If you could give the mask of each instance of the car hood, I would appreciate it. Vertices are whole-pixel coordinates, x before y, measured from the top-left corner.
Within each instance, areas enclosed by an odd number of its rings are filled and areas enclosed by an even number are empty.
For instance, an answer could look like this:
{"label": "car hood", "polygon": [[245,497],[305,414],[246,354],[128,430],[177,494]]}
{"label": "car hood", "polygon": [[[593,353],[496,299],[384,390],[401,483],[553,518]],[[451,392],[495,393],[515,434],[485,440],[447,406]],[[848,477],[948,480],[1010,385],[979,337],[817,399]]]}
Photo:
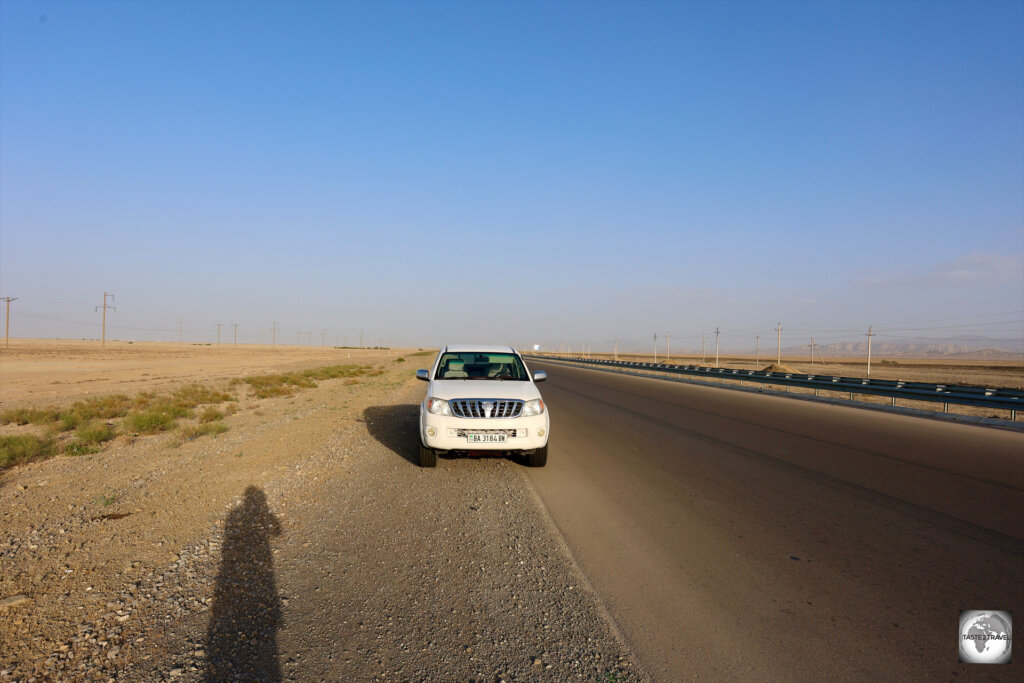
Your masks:
{"label": "car hood", "polygon": [[430,396],[446,400],[475,398],[486,399],[509,399],[528,400],[540,398],[540,394],[534,383],[527,381],[467,380],[436,380],[430,383],[428,392]]}

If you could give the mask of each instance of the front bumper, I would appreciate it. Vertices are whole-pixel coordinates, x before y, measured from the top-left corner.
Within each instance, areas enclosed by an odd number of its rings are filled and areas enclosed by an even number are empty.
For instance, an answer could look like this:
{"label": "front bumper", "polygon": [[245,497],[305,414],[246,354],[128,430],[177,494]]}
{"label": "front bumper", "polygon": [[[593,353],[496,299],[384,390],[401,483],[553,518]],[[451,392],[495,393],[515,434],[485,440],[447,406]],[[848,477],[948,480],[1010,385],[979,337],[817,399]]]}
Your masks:
{"label": "front bumper", "polygon": [[[547,411],[540,415],[535,416],[500,419],[484,418],[462,418],[428,413],[421,404],[419,424],[421,443],[429,448],[438,450],[479,451],[512,451],[533,450],[544,447],[548,443],[549,429],[549,419]],[[505,433],[507,440],[503,443],[471,443],[466,433],[498,434]]]}

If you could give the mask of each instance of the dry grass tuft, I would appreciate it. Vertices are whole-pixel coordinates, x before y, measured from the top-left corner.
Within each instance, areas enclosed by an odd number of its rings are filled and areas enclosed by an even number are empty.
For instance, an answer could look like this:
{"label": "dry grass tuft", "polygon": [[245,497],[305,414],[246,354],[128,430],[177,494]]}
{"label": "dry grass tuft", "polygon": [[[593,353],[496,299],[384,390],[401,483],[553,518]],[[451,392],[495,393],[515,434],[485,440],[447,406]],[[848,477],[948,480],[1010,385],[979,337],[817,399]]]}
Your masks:
{"label": "dry grass tuft", "polygon": [[223,420],[225,416],[224,412],[215,408],[210,407],[203,411],[199,416],[199,421],[202,423],[207,423],[215,421]]}
{"label": "dry grass tuft", "polygon": [[52,439],[39,437],[32,435],[17,435],[15,436],[0,436],[0,468],[7,468],[19,464],[47,458],[53,455],[56,450]]}
{"label": "dry grass tuft", "polygon": [[126,423],[131,431],[143,434],[153,434],[173,429],[176,425],[176,416],[174,414],[158,409],[153,409],[134,413],[126,418]]}
{"label": "dry grass tuft", "polygon": [[216,435],[228,431],[228,426],[220,422],[209,422],[200,425],[183,427],[172,445],[181,445],[186,442],[194,440],[206,435]]}
{"label": "dry grass tuft", "polygon": [[59,420],[59,411],[55,408],[35,409],[21,408],[0,412],[0,424],[14,424],[21,425],[32,424],[42,426]]}
{"label": "dry grass tuft", "polygon": [[318,381],[341,378],[351,378],[363,376],[372,376],[384,373],[382,369],[375,370],[372,366],[354,365],[339,365],[317,368],[299,372],[255,376],[246,378],[243,381],[251,386],[257,398],[285,397],[294,395],[299,388],[307,388],[316,387]]}
{"label": "dry grass tuft", "polygon": [[81,442],[87,444],[99,444],[112,439],[117,435],[116,429],[111,425],[101,420],[94,420],[89,423],[81,425],[76,429],[76,438]]}

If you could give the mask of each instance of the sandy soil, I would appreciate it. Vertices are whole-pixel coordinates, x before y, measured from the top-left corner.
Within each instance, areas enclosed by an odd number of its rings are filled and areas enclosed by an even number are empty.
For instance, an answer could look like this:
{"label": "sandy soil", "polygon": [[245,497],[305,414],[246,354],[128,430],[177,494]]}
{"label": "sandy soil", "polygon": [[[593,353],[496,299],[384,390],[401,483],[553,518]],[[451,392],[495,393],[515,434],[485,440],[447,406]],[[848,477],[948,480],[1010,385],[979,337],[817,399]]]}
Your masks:
{"label": "sandy soil", "polygon": [[18,406],[64,405],[84,397],[115,393],[132,394],[144,391],[159,391],[191,381],[211,381],[336,364],[359,363],[388,359],[398,353],[366,349],[336,349],[332,347],[302,346],[217,345],[110,341],[103,348],[97,341],[75,341],[40,339],[12,339],[9,348],[0,348],[0,409]]}
{"label": "sandy soil", "polygon": [[[424,390],[412,371],[429,363],[433,353],[374,351],[303,347],[214,347],[167,344],[109,344],[19,340],[0,356],[3,408],[69,404],[91,395],[166,391],[196,381],[236,396],[223,433],[181,442],[176,432],[142,436],[121,434],[96,454],[53,458],[0,471],[0,681],[394,680],[646,680],[533,494],[519,464],[504,458],[461,462],[448,473],[416,467],[416,409]],[[290,397],[260,399],[232,378],[347,363],[367,364],[380,372],[367,377],[325,380]]]}

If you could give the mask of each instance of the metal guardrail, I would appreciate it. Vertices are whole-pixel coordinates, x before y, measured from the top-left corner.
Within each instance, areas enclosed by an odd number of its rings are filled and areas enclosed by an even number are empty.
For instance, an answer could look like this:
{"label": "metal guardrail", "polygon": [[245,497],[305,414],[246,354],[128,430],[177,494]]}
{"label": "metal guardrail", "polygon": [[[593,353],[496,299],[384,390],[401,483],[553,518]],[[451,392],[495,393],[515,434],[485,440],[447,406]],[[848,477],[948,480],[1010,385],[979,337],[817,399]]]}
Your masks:
{"label": "metal guardrail", "polygon": [[895,406],[895,399],[902,399],[943,403],[948,411],[948,404],[953,404],[1009,410],[1013,421],[1016,417],[1016,411],[1024,408],[1024,391],[1013,389],[937,384],[896,380],[845,377],[719,368],[690,365],[682,365],[570,357],[529,355],[528,358],[571,362],[587,365],[633,369],[725,380],[744,381],[848,393],[852,401],[854,394],[865,394],[892,398]]}

